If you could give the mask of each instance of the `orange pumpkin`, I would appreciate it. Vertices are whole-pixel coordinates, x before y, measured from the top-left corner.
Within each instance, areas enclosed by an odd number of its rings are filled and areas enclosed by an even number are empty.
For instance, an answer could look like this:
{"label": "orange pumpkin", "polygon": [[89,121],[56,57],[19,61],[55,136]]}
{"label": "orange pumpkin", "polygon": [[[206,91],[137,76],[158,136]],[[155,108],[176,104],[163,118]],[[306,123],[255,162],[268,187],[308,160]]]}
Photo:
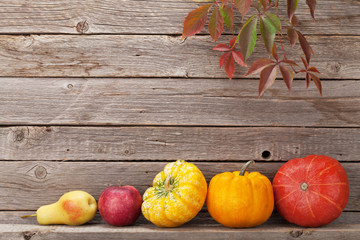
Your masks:
{"label": "orange pumpkin", "polygon": [[243,228],[256,226],[266,222],[273,212],[274,204],[274,199],[272,186],[270,180],[265,176],[257,172],[247,173],[246,168],[255,161],[248,161],[240,171],[230,172],[225,172],[217,175],[212,178],[208,189],[207,202],[207,208],[211,216],[218,222],[227,227],[234,228]]}

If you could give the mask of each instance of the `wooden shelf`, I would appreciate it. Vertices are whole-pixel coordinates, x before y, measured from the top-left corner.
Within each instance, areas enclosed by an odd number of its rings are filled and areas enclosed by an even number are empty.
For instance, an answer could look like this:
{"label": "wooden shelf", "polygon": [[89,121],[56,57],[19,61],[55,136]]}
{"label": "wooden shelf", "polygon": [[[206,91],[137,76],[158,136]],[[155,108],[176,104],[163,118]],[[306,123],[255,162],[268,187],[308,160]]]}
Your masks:
{"label": "wooden shelf", "polygon": [[181,239],[185,238],[190,239],[267,239],[290,239],[294,238],[309,239],[358,239],[360,232],[360,224],[333,224],[319,228],[307,228],[297,227],[290,224],[283,225],[267,224],[255,228],[243,229],[231,229],[223,227],[218,224],[191,224],[185,225],[179,228],[159,228],[151,224],[144,224],[126,227],[115,227],[104,224],[89,224],[81,226],[43,226],[28,224],[0,224],[0,239],[46,239],[48,240],[55,239],[59,240],[64,239],[109,239]]}
{"label": "wooden shelf", "polygon": [[[54,239],[58,240],[65,239],[110,239],[198,239],[291,239],[295,238],[308,239],[358,239],[360,232],[360,212],[343,212],[341,216],[329,225],[317,228],[303,228],[287,222],[283,219],[275,212],[265,224],[254,228],[242,229],[232,229],[224,227],[213,220],[206,211],[201,212],[190,222],[178,228],[159,228],[140,217],[135,225],[126,227],[116,227],[105,224],[99,214],[90,223],[80,226],[66,226],[62,225],[42,226],[37,224],[35,218],[25,220],[18,217],[29,212],[21,211],[10,211],[8,212],[0,212],[0,217],[5,220],[0,221],[0,240],[7,240],[12,239],[16,240],[44,239],[49,240]],[[5,219],[11,222],[6,223]]]}

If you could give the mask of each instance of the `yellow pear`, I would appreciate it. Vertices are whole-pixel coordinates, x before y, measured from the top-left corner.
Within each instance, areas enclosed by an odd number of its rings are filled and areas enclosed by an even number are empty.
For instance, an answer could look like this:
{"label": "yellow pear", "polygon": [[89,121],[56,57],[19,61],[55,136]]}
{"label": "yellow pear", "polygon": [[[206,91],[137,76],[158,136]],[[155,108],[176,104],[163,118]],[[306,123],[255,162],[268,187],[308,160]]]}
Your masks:
{"label": "yellow pear", "polygon": [[88,193],[83,191],[73,191],[66,193],[55,203],[47,205],[40,207],[34,215],[27,215],[22,217],[37,217],[38,224],[45,225],[57,224],[76,225],[81,225],[93,219],[97,211],[97,204],[95,198]]}

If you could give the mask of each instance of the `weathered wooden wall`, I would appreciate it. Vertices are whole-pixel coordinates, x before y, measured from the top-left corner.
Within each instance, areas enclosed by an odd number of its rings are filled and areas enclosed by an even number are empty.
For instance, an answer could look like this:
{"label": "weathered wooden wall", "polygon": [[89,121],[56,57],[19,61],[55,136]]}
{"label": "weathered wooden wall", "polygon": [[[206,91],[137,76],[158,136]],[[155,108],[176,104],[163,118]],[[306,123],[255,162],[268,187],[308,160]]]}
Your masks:
{"label": "weathered wooden wall", "polygon": [[[142,239],[178,239],[182,238],[203,239],[235,238],[270,239],[288,238],[321,239],[338,238],[357,239],[360,231],[360,100],[360,2],[356,0],[318,0],[314,23],[304,2],[300,1],[297,15],[301,23],[299,27],[311,44],[315,53],[312,62],[322,73],[323,97],[319,96],[314,83],[307,91],[302,76],[297,76],[290,96],[281,78],[258,100],[258,76],[244,77],[245,68],[238,68],[231,82],[218,66],[219,53],[211,50],[214,45],[206,31],[185,41],[180,40],[183,20],[187,13],[202,4],[189,1],[81,0],[36,0],[32,1],[2,0],[0,7],[0,239]],[[179,229],[158,229],[141,218],[136,226],[127,228],[112,228],[104,224],[99,215],[88,225],[81,227],[39,227],[34,219],[24,220],[20,216],[35,211],[39,206],[56,201],[64,192],[77,189],[85,190],[98,198],[102,190],[120,179],[125,184],[135,185],[142,194],[166,163],[181,158],[195,163],[203,172],[208,181],[217,173],[238,169],[245,160],[254,159],[258,163],[251,170],[259,171],[272,179],[280,166],[289,159],[310,154],[324,154],[338,159],[348,172],[350,184],[350,198],[343,214],[333,223],[320,229],[305,229],[286,223],[276,212],[266,224],[258,228],[243,230],[225,229],[212,220],[205,209],[190,223]],[[264,55],[264,48],[260,39],[249,62]],[[298,44],[289,56],[295,58],[300,50]],[[228,36],[224,35],[219,41],[227,41]],[[235,21],[240,23],[240,13]],[[281,15],[287,11],[282,7]]]}

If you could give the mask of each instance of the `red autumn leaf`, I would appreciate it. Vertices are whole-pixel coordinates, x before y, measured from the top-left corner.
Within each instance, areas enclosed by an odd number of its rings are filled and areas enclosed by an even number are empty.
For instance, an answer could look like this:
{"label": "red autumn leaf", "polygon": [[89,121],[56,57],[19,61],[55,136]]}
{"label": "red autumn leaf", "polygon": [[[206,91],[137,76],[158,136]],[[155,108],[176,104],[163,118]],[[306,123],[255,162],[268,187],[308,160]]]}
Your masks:
{"label": "red autumn leaf", "polygon": [[300,32],[296,30],[298,37],[299,42],[302,49],[306,58],[308,64],[310,61],[311,55],[314,54],[314,53],[310,45],[306,39]]}
{"label": "red autumn leaf", "polygon": [[233,31],[234,23],[234,13],[232,9],[232,8],[229,7],[225,5],[226,6],[224,6],[220,8],[220,12],[225,23],[229,29],[229,30]]}
{"label": "red autumn leaf", "polygon": [[260,2],[262,5],[264,9],[268,6],[269,2],[269,0],[260,0]]}
{"label": "red autumn leaf", "polygon": [[[222,0],[222,6],[223,6],[229,2],[231,0]],[[205,1],[206,0],[204,0],[204,1]],[[209,0],[207,0],[207,1],[208,1]]]}
{"label": "red autumn leaf", "polygon": [[317,69],[317,68],[313,66],[309,68],[306,70],[313,72],[320,73]]}
{"label": "red autumn leaf", "polygon": [[317,87],[319,91],[321,96],[322,96],[322,88],[320,79],[313,73],[320,73],[317,69],[317,68],[313,66],[309,67],[308,64],[308,63],[302,56],[301,59],[305,67],[305,69],[302,69],[298,72],[304,72],[306,73],[305,77],[306,83],[306,88],[308,88],[310,84],[311,80],[312,79]]}
{"label": "red autumn leaf", "polygon": [[305,77],[306,83],[306,88],[308,88],[310,84],[311,78],[309,74],[307,72]]}
{"label": "red autumn leaf", "polygon": [[251,17],[250,17],[248,21],[245,23],[240,31],[238,38],[239,39],[240,49],[245,62],[248,58],[249,58],[254,49],[256,43],[257,37],[257,30],[256,32],[257,20],[258,19],[255,15]]}
{"label": "red autumn leaf", "polygon": [[250,9],[252,0],[236,0],[234,1],[235,5],[238,9],[242,15],[242,19],[243,21],[244,17],[246,14]]}
{"label": "red autumn leaf", "polygon": [[231,53],[232,52],[227,52],[225,53],[221,56],[219,60],[220,68],[222,68],[225,63],[228,59]]}
{"label": "red autumn leaf", "polygon": [[225,71],[229,78],[231,80],[235,71],[235,62],[240,65],[244,66],[243,58],[240,52],[234,50],[235,46],[236,39],[234,36],[229,42],[229,46],[224,44],[220,44],[215,47],[214,50],[221,51],[227,51],[220,57],[219,62],[220,67],[223,67],[225,64]]}
{"label": "red autumn leaf", "polygon": [[272,52],[271,50],[272,55],[274,58],[274,59],[278,61],[279,59],[277,52],[276,46],[275,42],[273,43]]}
{"label": "red autumn leaf", "polygon": [[316,6],[316,0],[306,0],[306,3],[309,7],[312,18],[315,19],[314,14]]}
{"label": "red autumn leaf", "polygon": [[289,90],[290,91],[291,91],[293,79],[294,78],[294,74],[290,69],[285,66],[281,64],[280,63],[279,68],[281,73],[283,77],[283,79],[285,83]]}
{"label": "red autumn leaf", "polygon": [[276,63],[272,60],[270,59],[266,59],[265,58],[261,59],[257,59],[251,66],[248,71],[245,75],[246,76],[253,74],[259,73],[261,71],[266,67],[268,67],[270,65]]}
{"label": "red autumn leaf", "polygon": [[220,37],[223,31],[223,19],[221,15],[220,11],[218,7],[216,7],[213,11],[210,18],[208,26],[209,32],[214,42]]}
{"label": "red autumn leaf", "polygon": [[221,44],[217,45],[214,49],[213,47],[213,50],[220,51],[229,51],[230,49],[230,47],[225,44]]}
{"label": "red autumn leaf", "polygon": [[306,69],[308,68],[308,64],[304,58],[302,56],[301,59]]}
{"label": "red autumn leaf", "polygon": [[230,80],[231,80],[235,71],[235,68],[234,59],[231,53],[227,60],[225,64],[225,71]]}
{"label": "red autumn leaf", "polygon": [[294,61],[288,59],[284,59],[281,61],[290,65],[290,66],[294,66],[299,67],[297,63]]}
{"label": "red autumn leaf", "polygon": [[291,21],[294,14],[296,10],[298,3],[299,0],[287,0],[287,11],[290,22]]}
{"label": "red autumn leaf", "polygon": [[322,87],[320,79],[315,75],[311,73],[309,73],[309,74],[311,78],[314,82],[319,91],[321,96],[322,96]]}
{"label": "red autumn leaf", "polygon": [[236,63],[242,66],[245,66],[243,59],[243,58],[240,52],[234,51],[232,51],[232,55]]}
{"label": "red autumn leaf", "polygon": [[262,70],[260,74],[259,93],[259,97],[262,96],[266,89],[268,89],[275,81],[277,72],[276,67],[276,65],[270,65]]}
{"label": "red autumn leaf", "polygon": [[210,10],[210,8],[215,4],[213,3],[209,4],[207,4],[196,9],[190,12],[186,17],[184,21],[182,38],[180,39],[183,39],[187,37],[195,35],[195,34],[200,32],[203,28],[206,22],[208,14]]}
{"label": "red autumn leaf", "polygon": [[292,47],[294,47],[297,41],[298,37],[296,30],[292,28],[288,28],[287,31],[287,35],[289,40]]}
{"label": "red autumn leaf", "polygon": [[236,41],[236,38],[234,37],[229,41],[229,45],[231,49],[234,49]]}
{"label": "red autumn leaf", "polygon": [[293,26],[298,26],[298,19],[296,15],[294,14],[291,20],[292,21],[290,21]]}

